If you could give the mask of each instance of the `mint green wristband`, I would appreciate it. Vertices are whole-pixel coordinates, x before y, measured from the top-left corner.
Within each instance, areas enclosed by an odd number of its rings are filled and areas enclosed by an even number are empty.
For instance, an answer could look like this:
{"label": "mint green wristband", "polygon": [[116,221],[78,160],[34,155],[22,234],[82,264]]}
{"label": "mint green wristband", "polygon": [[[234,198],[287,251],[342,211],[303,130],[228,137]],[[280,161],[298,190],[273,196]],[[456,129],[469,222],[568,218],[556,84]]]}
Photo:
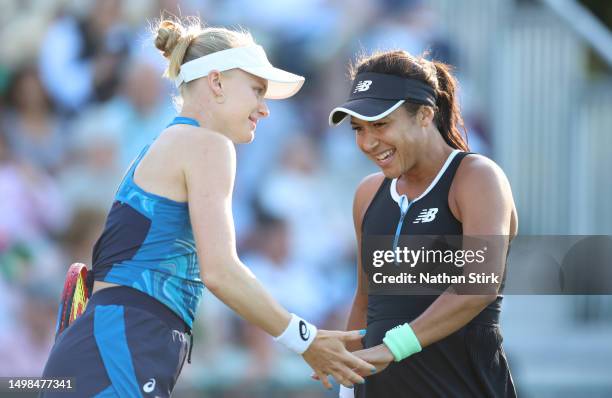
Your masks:
{"label": "mint green wristband", "polygon": [[405,324],[397,326],[387,331],[383,340],[383,342],[388,348],[394,356],[396,363],[408,357],[413,354],[421,351],[422,349],[417,337],[409,324],[405,322]]}

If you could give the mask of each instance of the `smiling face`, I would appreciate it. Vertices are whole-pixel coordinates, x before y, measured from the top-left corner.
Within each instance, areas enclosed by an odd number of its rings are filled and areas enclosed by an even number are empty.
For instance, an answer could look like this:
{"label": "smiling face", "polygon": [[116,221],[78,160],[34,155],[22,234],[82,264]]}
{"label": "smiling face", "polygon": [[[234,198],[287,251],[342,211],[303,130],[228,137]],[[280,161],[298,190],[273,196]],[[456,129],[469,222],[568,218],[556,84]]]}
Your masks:
{"label": "smiling face", "polygon": [[238,69],[233,69],[225,72],[213,71],[207,76],[193,82],[188,90],[184,92],[182,113],[188,115],[200,115],[204,119],[202,125],[223,134],[235,143],[247,143],[253,140],[258,120],[269,115],[269,110],[264,99],[267,88],[267,80],[261,78]]}
{"label": "smiling face", "polygon": [[378,120],[369,122],[351,116],[351,127],[355,131],[357,145],[381,170],[386,178],[396,178],[410,170],[416,163],[418,156],[427,146],[427,123],[418,123],[417,120],[422,120],[423,115],[419,112],[414,116],[410,116],[404,105],[400,107],[385,117]]}
{"label": "smiling face", "polygon": [[224,100],[217,109],[217,113],[222,119],[224,131],[233,142],[238,143],[247,143],[253,140],[258,120],[269,115],[269,110],[265,102],[264,97],[267,87],[267,81],[261,78],[238,69],[234,69],[223,73],[222,84],[223,96]]}

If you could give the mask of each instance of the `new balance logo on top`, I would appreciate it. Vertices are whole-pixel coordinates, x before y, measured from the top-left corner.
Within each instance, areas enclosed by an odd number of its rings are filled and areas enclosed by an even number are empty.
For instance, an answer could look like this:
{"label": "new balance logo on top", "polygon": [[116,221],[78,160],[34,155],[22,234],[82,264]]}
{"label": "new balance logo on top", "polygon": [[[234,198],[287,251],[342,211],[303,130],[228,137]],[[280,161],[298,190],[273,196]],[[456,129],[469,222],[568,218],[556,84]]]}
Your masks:
{"label": "new balance logo on top", "polygon": [[371,80],[362,80],[364,81],[359,81],[354,90],[353,93],[359,92],[363,92],[368,90],[369,89],[372,82]]}
{"label": "new balance logo on top", "polygon": [[424,223],[433,221],[438,211],[438,208],[431,208],[427,209],[423,209],[419,214],[415,220],[414,219],[413,223]]}

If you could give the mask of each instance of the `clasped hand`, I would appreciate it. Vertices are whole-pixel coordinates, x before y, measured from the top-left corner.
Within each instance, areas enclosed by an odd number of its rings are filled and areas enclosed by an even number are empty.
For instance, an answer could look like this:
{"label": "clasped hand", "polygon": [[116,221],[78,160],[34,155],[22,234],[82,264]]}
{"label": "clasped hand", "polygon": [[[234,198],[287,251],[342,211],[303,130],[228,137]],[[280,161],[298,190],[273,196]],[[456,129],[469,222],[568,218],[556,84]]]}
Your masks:
{"label": "clasped hand", "polygon": [[380,372],[385,369],[394,358],[392,354],[384,344],[351,353],[345,348],[344,343],[361,340],[362,336],[359,331],[347,331],[349,332],[319,330],[316,338],[303,356],[306,361],[314,371],[312,378],[321,381],[325,388],[332,389],[328,376],[329,374],[340,384],[351,388],[355,383],[364,384],[364,377]]}

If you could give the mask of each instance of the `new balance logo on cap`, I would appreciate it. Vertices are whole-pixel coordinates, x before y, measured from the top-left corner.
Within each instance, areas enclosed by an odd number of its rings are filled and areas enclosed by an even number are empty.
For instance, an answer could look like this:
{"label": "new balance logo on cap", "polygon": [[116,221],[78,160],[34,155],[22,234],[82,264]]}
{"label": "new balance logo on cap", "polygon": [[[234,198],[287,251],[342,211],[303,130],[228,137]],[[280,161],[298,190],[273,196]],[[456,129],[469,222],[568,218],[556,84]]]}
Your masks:
{"label": "new balance logo on cap", "polygon": [[371,80],[362,80],[364,81],[359,81],[354,90],[353,93],[359,92],[363,92],[368,90],[369,89],[372,82]]}
{"label": "new balance logo on cap", "polygon": [[438,208],[431,208],[427,209],[423,209],[419,214],[415,220],[414,219],[413,223],[424,223],[433,221],[438,211]]}

